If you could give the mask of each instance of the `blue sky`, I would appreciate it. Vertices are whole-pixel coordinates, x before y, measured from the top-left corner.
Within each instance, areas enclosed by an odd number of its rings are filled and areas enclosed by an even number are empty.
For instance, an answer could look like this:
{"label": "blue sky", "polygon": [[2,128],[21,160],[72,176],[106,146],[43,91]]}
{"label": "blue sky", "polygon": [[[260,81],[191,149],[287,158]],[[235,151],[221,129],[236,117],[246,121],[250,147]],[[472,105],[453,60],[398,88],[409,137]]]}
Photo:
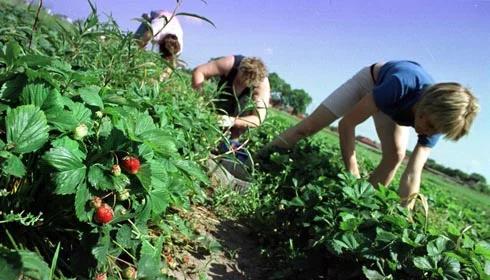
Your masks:
{"label": "blue sky", "polygon": [[[313,103],[307,111],[312,111],[321,101],[362,67],[378,61],[397,59],[408,59],[420,62],[438,82],[456,81],[471,88],[479,99],[481,110],[469,135],[458,142],[440,141],[431,153],[431,158],[449,167],[482,174],[490,181],[490,153],[486,145],[490,138],[490,45],[490,0],[391,0],[322,0],[318,1],[280,0],[206,0],[184,0],[178,11],[193,13],[207,17],[215,23],[217,28],[193,18],[181,18],[184,31],[185,48],[181,57],[192,67],[218,56],[236,54],[259,56],[267,63],[270,72],[276,72],[295,88],[303,88],[313,97]],[[100,14],[111,14],[123,30],[135,30],[139,23],[131,19],[151,10],[161,9],[174,10],[177,1],[135,0],[96,0],[96,4]],[[64,14],[74,19],[86,17],[90,10],[87,0],[44,0],[45,6],[54,12]],[[357,133],[377,139],[372,120],[358,127]],[[412,131],[409,149],[414,147],[417,135]]]}

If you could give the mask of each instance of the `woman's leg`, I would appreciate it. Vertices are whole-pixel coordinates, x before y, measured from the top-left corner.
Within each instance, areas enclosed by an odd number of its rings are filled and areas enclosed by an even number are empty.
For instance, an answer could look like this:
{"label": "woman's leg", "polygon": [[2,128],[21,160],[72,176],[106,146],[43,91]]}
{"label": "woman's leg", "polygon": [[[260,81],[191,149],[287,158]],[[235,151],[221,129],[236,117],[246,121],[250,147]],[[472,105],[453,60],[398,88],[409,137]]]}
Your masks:
{"label": "woman's leg", "polygon": [[385,114],[380,112],[373,116],[377,133],[381,143],[382,154],[382,158],[379,164],[371,175],[369,180],[375,187],[380,183],[386,186],[390,183],[396,173],[396,171],[405,157],[409,132],[408,127],[404,127],[397,124],[389,117]]}
{"label": "woman's leg", "polygon": [[274,139],[269,145],[281,148],[291,148],[300,140],[314,134],[323,128],[329,125],[337,119],[338,117],[333,113],[326,107],[324,105],[320,105],[315,109],[313,113],[294,126],[286,130]]}
{"label": "woman's leg", "polygon": [[268,146],[273,146],[281,148],[291,148],[300,140],[312,135],[331,124],[337,119],[342,116],[364,97],[367,93],[371,92],[374,86],[371,76],[369,67],[364,67],[350,79],[339,87],[323,101],[321,105],[317,107],[313,113],[296,125],[286,130],[273,140]]}

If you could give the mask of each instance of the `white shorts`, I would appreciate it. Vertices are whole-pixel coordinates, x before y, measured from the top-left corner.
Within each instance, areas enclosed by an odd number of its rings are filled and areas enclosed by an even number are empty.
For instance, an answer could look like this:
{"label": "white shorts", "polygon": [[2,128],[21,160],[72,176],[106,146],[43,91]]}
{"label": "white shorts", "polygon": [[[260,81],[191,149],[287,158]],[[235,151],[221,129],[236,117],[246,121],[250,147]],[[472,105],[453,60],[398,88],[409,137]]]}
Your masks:
{"label": "white shorts", "polygon": [[372,92],[375,85],[372,78],[369,66],[363,68],[351,78],[339,87],[328,96],[321,104],[331,111],[334,114],[338,117],[342,117],[343,116],[368,93]]}

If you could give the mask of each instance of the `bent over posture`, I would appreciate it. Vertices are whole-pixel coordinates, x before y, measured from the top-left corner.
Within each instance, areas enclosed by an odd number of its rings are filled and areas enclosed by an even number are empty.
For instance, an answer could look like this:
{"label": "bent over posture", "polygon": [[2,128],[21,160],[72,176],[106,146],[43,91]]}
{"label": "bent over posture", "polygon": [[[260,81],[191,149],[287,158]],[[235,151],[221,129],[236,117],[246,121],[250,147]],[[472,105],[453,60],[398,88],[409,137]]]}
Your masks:
{"label": "bent over posture", "polygon": [[377,133],[381,142],[382,158],[379,164],[370,176],[369,180],[375,187],[380,183],[387,186],[391,181],[397,169],[404,158],[408,140],[408,126],[414,127],[418,135],[418,140],[400,181],[399,193],[403,205],[408,206],[411,195],[419,192],[422,169],[429,156],[431,150],[441,136],[455,141],[467,134],[479,108],[477,100],[468,89],[457,83],[434,83],[430,75],[417,63],[409,61],[391,61],[386,63],[377,63],[364,68],[328,96],[312,114],[295,126],[285,131],[262,150],[267,151],[274,147],[283,148],[290,148],[303,138],[312,135],[341,117],[338,128],[342,158],[347,169],[356,177],[360,177],[355,150],[355,127],[371,116],[373,117]]}
{"label": "bent over posture", "polygon": [[265,119],[267,107],[269,106],[270,94],[270,87],[266,69],[264,64],[260,59],[253,57],[246,57],[239,55],[231,55],[214,60],[198,66],[193,70],[192,77],[192,86],[196,89],[201,89],[204,81],[212,77],[221,77],[218,85],[222,92],[215,103],[215,105],[220,115],[220,125],[225,128],[230,128],[232,139],[237,139],[247,128],[259,126]]}
{"label": "bent over posture", "polygon": [[147,26],[144,22],[140,25],[135,33],[135,36],[138,40],[139,48],[144,48],[150,41],[154,44],[157,44],[162,58],[172,63],[175,63],[176,58],[182,52],[183,46],[183,31],[179,21],[173,14],[162,10],[158,11],[152,11],[149,16],[145,13],[142,17],[149,22],[150,26]]}

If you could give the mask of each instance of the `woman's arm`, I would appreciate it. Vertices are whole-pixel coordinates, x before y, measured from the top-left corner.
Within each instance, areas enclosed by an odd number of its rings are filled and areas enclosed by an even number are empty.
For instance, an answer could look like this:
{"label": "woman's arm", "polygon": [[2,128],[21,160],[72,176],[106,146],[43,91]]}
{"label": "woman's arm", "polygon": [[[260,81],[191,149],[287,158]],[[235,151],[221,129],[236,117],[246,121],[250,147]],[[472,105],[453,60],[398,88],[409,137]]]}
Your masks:
{"label": "woman's arm", "polygon": [[220,76],[227,75],[233,66],[234,60],[234,56],[228,56],[215,60],[213,60],[207,63],[198,66],[193,70],[192,75],[192,87],[197,90],[201,89],[204,81],[214,76]]}
{"label": "woman's arm", "polygon": [[340,139],[340,146],[343,160],[346,167],[355,177],[360,177],[356,158],[355,147],[355,127],[377,112],[378,110],[371,93],[362,98],[339,122],[338,130]]}
{"label": "woman's arm", "polygon": [[431,148],[420,145],[416,145],[416,146],[409,160],[407,167],[404,172],[401,178],[400,182],[399,191],[399,195],[401,200],[401,204],[406,207],[412,208],[415,201],[408,201],[411,195],[419,192],[420,188],[421,176],[423,168],[430,154]]}
{"label": "woman's arm", "polygon": [[234,127],[239,128],[256,127],[260,125],[265,119],[270,100],[270,85],[267,76],[258,86],[254,88],[254,92],[252,94],[255,105],[255,107],[253,110],[253,114],[246,116],[234,118]]}

